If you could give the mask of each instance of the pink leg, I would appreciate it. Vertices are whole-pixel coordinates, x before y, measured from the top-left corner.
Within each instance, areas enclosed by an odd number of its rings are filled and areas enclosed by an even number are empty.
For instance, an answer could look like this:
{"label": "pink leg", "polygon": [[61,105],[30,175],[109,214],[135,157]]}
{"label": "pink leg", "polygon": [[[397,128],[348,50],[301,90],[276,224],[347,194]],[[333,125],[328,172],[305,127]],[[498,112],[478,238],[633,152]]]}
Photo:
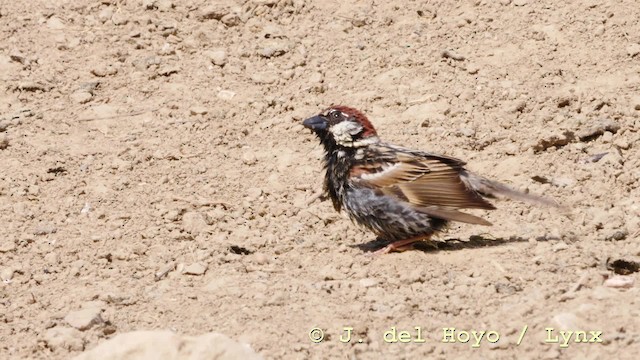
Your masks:
{"label": "pink leg", "polygon": [[390,244],[383,248],[378,250],[373,253],[375,255],[387,254],[391,252],[402,252],[408,250],[413,249],[414,243],[424,240],[428,240],[430,237],[419,236],[421,237],[415,237],[413,238],[396,241]]}

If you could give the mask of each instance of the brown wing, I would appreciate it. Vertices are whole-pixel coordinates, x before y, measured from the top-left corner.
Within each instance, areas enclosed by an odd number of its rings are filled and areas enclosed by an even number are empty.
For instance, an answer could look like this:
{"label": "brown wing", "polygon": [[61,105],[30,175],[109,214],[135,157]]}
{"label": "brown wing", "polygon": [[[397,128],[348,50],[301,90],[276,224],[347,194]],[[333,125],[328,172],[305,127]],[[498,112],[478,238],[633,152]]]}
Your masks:
{"label": "brown wing", "polygon": [[435,217],[451,220],[477,224],[490,225],[487,221],[479,217],[458,211],[458,209],[470,208],[493,209],[496,208],[475,191],[466,185],[461,176],[463,162],[456,159],[421,153],[395,152],[386,151],[383,157],[386,161],[382,164],[364,164],[356,167],[352,170],[352,174],[357,174],[357,181],[363,185],[378,189],[383,193],[411,204],[418,210]]}

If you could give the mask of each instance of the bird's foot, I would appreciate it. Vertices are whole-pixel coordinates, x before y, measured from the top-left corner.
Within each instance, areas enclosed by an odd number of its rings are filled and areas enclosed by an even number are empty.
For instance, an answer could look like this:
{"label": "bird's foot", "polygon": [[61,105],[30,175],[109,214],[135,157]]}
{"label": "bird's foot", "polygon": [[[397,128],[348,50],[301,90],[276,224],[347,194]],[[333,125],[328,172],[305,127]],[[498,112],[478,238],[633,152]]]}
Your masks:
{"label": "bird's foot", "polygon": [[374,252],[373,251],[373,255],[378,255],[387,254],[393,252],[401,252],[413,249],[415,243],[420,241],[425,240],[422,236],[421,238],[413,238],[401,240],[393,242],[386,246]]}

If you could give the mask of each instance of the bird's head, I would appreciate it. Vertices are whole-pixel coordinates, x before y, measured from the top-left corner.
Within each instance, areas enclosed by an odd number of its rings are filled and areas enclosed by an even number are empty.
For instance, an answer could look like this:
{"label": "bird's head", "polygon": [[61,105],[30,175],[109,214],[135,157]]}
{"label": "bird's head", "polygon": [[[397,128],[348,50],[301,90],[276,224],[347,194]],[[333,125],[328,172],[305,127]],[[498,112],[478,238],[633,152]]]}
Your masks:
{"label": "bird's head", "polygon": [[376,131],[371,123],[363,113],[356,109],[345,106],[332,106],[319,114],[303,121],[303,125],[316,133],[320,140],[326,148],[338,146],[338,147],[355,148],[365,146],[379,141]]}

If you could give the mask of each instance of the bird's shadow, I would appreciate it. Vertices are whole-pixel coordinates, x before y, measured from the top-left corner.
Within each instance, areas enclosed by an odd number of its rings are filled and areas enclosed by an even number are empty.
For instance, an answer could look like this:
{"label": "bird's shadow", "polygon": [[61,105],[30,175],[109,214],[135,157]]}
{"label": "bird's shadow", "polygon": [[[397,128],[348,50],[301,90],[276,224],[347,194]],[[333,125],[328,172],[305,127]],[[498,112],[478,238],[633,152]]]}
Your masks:
{"label": "bird's shadow", "polygon": [[[415,243],[413,249],[424,252],[451,251],[455,251],[465,249],[470,249],[501,246],[506,244],[515,243],[528,242],[529,240],[519,236],[514,236],[507,238],[499,238],[487,237],[480,235],[473,235],[467,240],[462,240],[458,238],[445,239],[440,241],[423,241]],[[367,243],[355,245],[351,245],[351,247],[356,247],[365,252],[374,252],[388,245],[390,243],[382,238],[378,238]]]}

